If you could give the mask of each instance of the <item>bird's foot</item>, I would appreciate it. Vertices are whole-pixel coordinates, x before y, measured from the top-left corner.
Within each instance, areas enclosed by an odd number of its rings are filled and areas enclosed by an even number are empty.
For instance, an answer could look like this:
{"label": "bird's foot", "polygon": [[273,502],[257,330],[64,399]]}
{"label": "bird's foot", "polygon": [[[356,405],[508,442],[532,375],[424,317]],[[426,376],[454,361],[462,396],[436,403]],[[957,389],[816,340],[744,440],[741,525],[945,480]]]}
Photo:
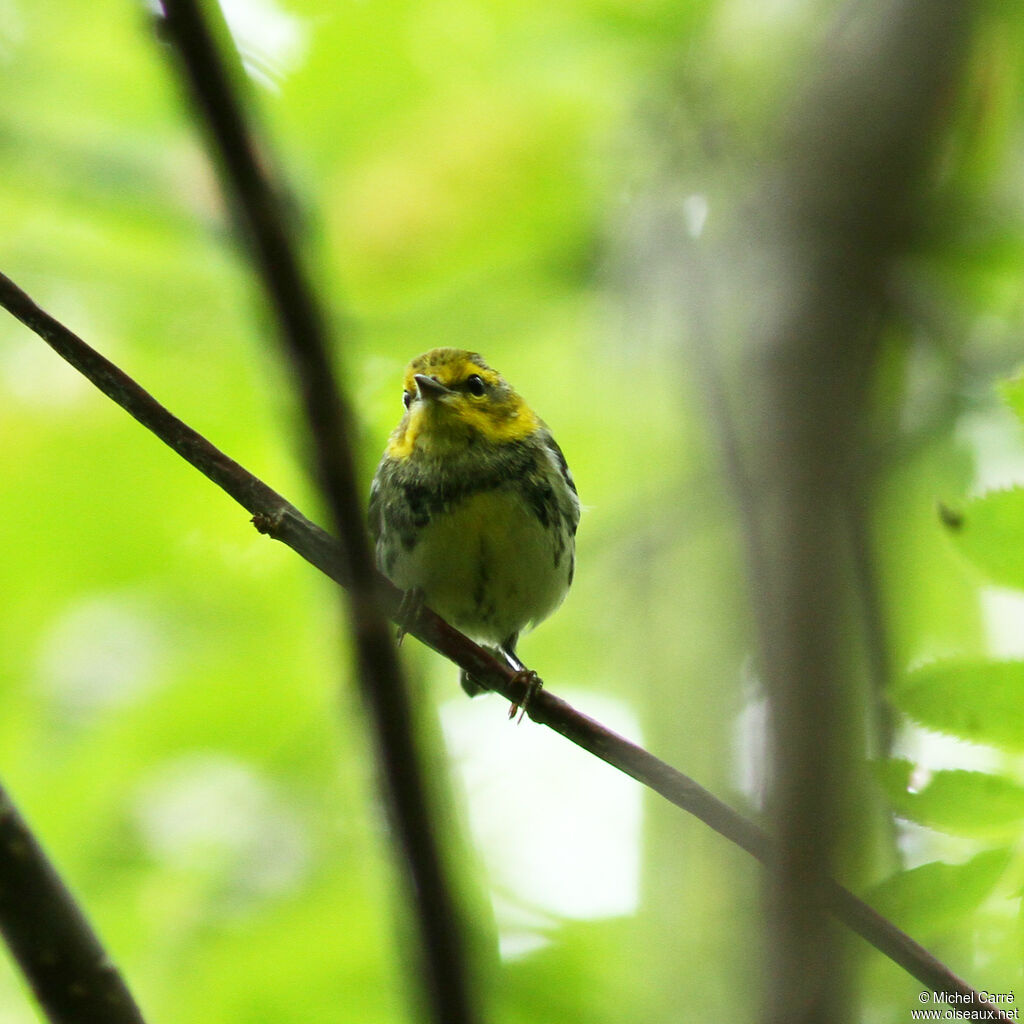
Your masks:
{"label": "bird's foot", "polygon": [[538,691],[543,687],[543,683],[536,671],[524,668],[518,670],[512,682],[522,684],[526,687],[526,691],[520,704],[513,702],[510,706],[508,716],[511,721],[518,714],[517,724],[519,724],[527,713],[528,707]]}

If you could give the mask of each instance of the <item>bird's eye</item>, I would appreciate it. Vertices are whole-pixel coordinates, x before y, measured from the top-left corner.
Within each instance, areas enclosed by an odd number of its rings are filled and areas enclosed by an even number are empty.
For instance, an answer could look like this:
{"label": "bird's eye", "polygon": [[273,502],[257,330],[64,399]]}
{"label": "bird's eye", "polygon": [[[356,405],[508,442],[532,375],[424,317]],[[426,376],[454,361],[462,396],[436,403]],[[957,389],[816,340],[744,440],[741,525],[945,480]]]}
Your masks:
{"label": "bird's eye", "polygon": [[410,406],[412,401],[413,395],[411,391],[403,391],[403,403],[405,408],[408,409]]}
{"label": "bird's eye", "polygon": [[484,395],[486,388],[483,380],[478,374],[473,374],[468,377],[466,381],[466,387],[470,394],[479,397]]}

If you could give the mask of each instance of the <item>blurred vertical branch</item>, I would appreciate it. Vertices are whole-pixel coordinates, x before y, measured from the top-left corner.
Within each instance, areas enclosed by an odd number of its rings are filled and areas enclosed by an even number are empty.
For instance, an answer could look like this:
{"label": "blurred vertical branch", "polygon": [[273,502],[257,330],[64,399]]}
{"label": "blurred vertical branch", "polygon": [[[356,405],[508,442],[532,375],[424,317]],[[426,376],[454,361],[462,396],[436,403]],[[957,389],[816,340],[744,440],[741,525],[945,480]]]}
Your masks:
{"label": "blurred vertical branch", "polygon": [[864,714],[851,666],[849,508],[862,506],[860,462],[867,397],[878,347],[886,279],[894,259],[912,242],[921,212],[924,177],[951,103],[975,8],[961,0],[891,0],[854,6],[817,58],[823,71],[806,89],[790,120],[777,162],[762,183],[746,249],[753,250],[757,308],[752,314],[737,373],[748,402],[739,426],[744,468],[737,478],[764,678],[771,702],[771,816],[777,830],[779,861],[770,878],[768,932],[769,985],[762,1019],[772,1022],[835,1022],[852,1018],[841,939],[827,919],[828,876],[851,851],[840,843],[853,835],[853,759],[863,756]]}
{"label": "blurred vertical branch", "polygon": [[242,78],[238,60],[226,38],[219,51],[200,0],[164,0],[162,28],[178,52],[182,76],[220,167],[227,200],[235,214],[277,322],[281,347],[289,361],[311,440],[310,461],[341,543],[347,590],[348,622],[356,655],[361,693],[373,727],[382,788],[405,873],[406,891],[419,933],[419,958],[431,1017],[441,1024],[466,1024],[478,1018],[471,993],[463,924],[444,861],[405,682],[394,645],[366,529],[352,446],[352,415],[336,381],[326,316],[311,289],[285,209],[280,181],[272,177],[240,99],[238,83]]}

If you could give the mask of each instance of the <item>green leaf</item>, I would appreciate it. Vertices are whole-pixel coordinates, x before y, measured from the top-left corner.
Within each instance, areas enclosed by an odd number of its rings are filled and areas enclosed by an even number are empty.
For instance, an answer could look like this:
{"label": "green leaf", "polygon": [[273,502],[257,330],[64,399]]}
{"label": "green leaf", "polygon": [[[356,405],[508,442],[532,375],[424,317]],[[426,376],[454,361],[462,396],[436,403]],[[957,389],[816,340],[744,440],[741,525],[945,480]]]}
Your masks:
{"label": "green leaf", "polygon": [[877,911],[918,937],[934,935],[955,928],[984,901],[997,884],[1011,858],[1011,850],[996,849],[982,852],[963,864],[954,865],[936,861],[893,875],[869,891],[865,898]]}
{"label": "green leaf", "polygon": [[1016,487],[990,492],[969,501],[963,507],[952,510],[944,508],[940,509],[940,515],[949,535],[965,557],[994,583],[1024,590],[1024,488]]}
{"label": "green leaf", "polygon": [[893,760],[878,765],[878,774],[894,812],[901,817],[933,829],[960,836],[987,838],[1012,838],[1019,833],[1024,815],[1024,788],[1004,777],[982,772],[959,770],[935,771],[921,789],[910,790],[911,774],[914,767],[909,761]]}
{"label": "green leaf", "polygon": [[992,745],[1015,752],[1024,751],[1024,661],[952,660],[930,664],[912,672],[890,692],[890,701],[895,707],[925,727],[970,741]]}

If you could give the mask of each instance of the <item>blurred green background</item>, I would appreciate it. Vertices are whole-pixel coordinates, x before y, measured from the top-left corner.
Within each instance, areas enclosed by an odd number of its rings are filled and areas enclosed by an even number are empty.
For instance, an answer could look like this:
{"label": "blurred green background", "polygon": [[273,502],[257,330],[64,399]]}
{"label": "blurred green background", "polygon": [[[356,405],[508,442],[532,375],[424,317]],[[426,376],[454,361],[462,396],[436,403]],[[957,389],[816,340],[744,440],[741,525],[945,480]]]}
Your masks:
{"label": "blurred green background", "polygon": [[[476,0],[236,0],[223,4],[264,124],[308,222],[317,283],[348,334],[338,361],[361,422],[360,457],[366,483],[400,410],[401,371],[409,358],[442,343],[477,349],[515,384],[552,427],[572,466],[583,502],[577,581],[564,607],[519,649],[555,691],[753,814],[762,784],[760,706],[753,675],[739,532],[717,459],[700,363],[690,358],[703,277],[717,232],[737,217],[836,3],[750,0]],[[257,535],[242,512],[5,315],[0,334],[0,777],[82,902],[152,1022],[382,1024],[410,1019],[408,937],[332,588],[288,550]],[[215,178],[144,4],[0,0],[0,269],[179,415],[313,517],[324,518],[302,472],[297,419],[261,296],[232,237]],[[536,725],[509,726],[499,698],[464,699],[453,667],[409,641],[402,650],[426,716],[460,884],[477,910],[484,1003],[493,1022],[753,1019],[762,967],[758,868],[726,842]],[[1021,13],[1014,7],[983,22],[930,193],[930,229],[896,274],[877,409],[880,462],[869,532],[880,620],[868,627],[894,681],[930,658],[1024,656],[1024,605],[1017,590],[987,584],[945,535],[934,505],[1024,477],[1021,429],[993,386],[1021,360],[1024,250]],[[879,806],[892,799],[901,815],[869,882],[898,921],[979,988],[1021,992],[1024,766],[1020,750],[946,738],[897,718],[896,759],[880,768]],[[970,769],[1001,786],[1005,799],[979,826],[915,812],[912,798],[942,769]],[[863,1020],[906,1020],[920,987],[874,953],[863,955]],[[0,964],[0,1024],[38,1019],[12,967]],[[684,226],[683,273],[666,255],[672,222]]]}

